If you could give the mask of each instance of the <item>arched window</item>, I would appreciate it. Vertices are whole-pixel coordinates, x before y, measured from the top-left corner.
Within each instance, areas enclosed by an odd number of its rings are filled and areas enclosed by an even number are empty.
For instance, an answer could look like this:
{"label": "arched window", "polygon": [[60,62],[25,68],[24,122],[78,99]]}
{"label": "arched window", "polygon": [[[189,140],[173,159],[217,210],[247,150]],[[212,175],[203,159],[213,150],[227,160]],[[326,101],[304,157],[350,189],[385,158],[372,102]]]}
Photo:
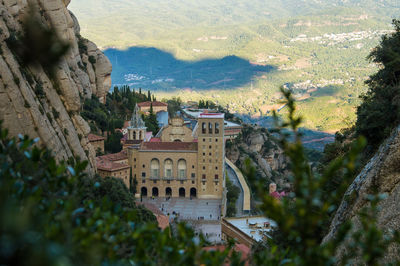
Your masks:
{"label": "arched window", "polygon": [[160,164],[158,159],[152,159],[151,162],[151,178],[159,178],[160,174]]}
{"label": "arched window", "polygon": [[169,187],[166,188],[166,193],[165,193],[167,197],[173,196],[172,195],[172,189]]}
{"label": "arched window", "polygon": [[172,178],[173,172],[173,163],[171,159],[166,159],[164,162],[164,177],[168,178]]}
{"label": "arched window", "polygon": [[185,190],[182,186],[180,189],[179,187],[179,197],[185,197]]}
{"label": "arched window", "polygon": [[219,123],[215,123],[215,134],[219,134]]}
{"label": "arched window", "polygon": [[212,124],[210,121],[208,124],[209,132],[209,134],[212,134]]}
{"label": "arched window", "polygon": [[140,131],[139,134],[139,140],[142,140],[143,139],[142,135],[142,131]]}
{"label": "arched window", "polygon": [[186,177],[186,161],[184,159],[180,159],[178,162],[178,177],[182,179],[185,179]]}
{"label": "arched window", "polygon": [[206,134],[206,124],[204,121],[202,124],[202,133],[205,134]]}

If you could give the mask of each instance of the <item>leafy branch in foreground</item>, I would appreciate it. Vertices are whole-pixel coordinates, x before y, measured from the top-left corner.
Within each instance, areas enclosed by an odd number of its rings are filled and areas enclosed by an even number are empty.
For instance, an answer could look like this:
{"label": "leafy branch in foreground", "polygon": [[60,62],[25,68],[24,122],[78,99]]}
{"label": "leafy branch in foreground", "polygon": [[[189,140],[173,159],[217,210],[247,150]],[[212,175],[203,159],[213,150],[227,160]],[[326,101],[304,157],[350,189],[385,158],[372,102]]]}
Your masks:
{"label": "leafy branch in foreground", "polygon": [[[321,265],[332,265],[339,262],[343,264],[356,257],[368,265],[375,265],[384,254],[389,244],[399,240],[395,237],[385,234],[376,227],[376,215],[373,211],[377,204],[376,197],[368,195],[367,199],[371,199],[371,210],[363,210],[361,216],[364,222],[361,229],[351,231],[353,226],[350,221],[346,222],[338,231],[334,239],[327,242],[321,243],[321,237],[326,229],[326,223],[337,208],[338,197],[342,196],[348,182],[342,182],[336,191],[327,197],[322,189],[339,170],[343,176],[343,180],[349,181],[353,176],[358,162],[359,155],[366,143],[363,137],[358,138],[353,144],[348,154],[333,161],[327,168],[323,174],[317,174],[312,171],[308,162],[297,130],[301,122],[301,118],[295,115],[295,102],[289,90],[280,89],[284,95],[289,112],[287,122],[279,122],[276,118],[277,131],[281,136],[281,144],[290,160],[290,167],[291,173],[290,180],[293,185],[292,191],[281,202],[268,195],[260,188],[258,192],[263,202],[261,208],[267,217],[277,222],[277,229],[273,232],[272,237],[268,242],[268,252],[254,252],[254,264]],[[348,253],[338,260],[336,253],[338,248],[349,243],[349,238],[356,252]],[[293,141],[289,142],[284,128],[289,128],[295,136]],[[249,178],[255,180],[254,172]],[[376,252],[370,253],[372,249]],[[260,183],[259,188],[263,187]]]}
{"label": "leafy branch in foreground", "polygon": [[[227,258],[230,252],[229,248],[222,252],[206,252],[202,247],[205,243],[203,238],[197,239],[193,231],[183,224],[178,224],[176,232],[173,236],[168,228],[163,231],[159,230],[151,213],[134,205],[128,190],[120,180],[112,178],[105,179],[87,177],[83,171],[88,163],[79,161],[73,166],[56,162],[50,151],[36,146],[36,141],[23,136],[9,139],[6,130],[0,128],[0,264],[11,265],[123,265],[221,265]],[[232,253],[229,258],[232,263],[239,263],[237,255]]]}

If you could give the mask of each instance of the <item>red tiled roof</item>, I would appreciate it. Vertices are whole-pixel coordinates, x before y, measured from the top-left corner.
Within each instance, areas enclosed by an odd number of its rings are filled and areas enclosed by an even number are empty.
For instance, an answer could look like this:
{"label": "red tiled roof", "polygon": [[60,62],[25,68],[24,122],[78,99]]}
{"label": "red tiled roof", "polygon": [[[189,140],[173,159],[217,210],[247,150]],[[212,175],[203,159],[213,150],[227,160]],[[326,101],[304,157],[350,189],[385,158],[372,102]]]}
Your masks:
{"label": "red tiled roof", "polygon": [[161,139],[159,138],[154,137],[150,139],[150,142],[161,142]]}
{"label": "red tiled roof", "polygon": [[166,150],[177,151],[185,150],[192,151],[196,151],[198,146],[197,143],[193,142],[143,142],[140,150],[147,150],[162,151]]}
{"label": "red tiled roof", "polygon": [[138,103],[138,106],[141,107],[150,107],[152,105],[153,107],[158,106],[168,106],[168,104],[166,103],[161,102],[157,101],[151,102],[152,101],[148,101],[144,102]]}
{"label": "red tiled roof", "polygon": [[126,145],[132,145],[139,144],[143,141],[141,140],[125,140],[124,143]]}
{"label": "red tiled roof", "polygon": [[130,166],[126,164],[119,163],[115,163],[110,161],[102,160],[97,157],[96,164],[97,169],[100,170],[107,171],[111,172],[124,169],[130,168]]}
{"label": "red tiled roof", "polygon": [[89,133],[91,134],[88,134],[88,138],[89,142],[97,141],[101,141],[106,139],[104,137],[93,134]]}
{"label": "red tiled roof", "polygon": [[128,158],[127,152],[128,151],[124,150],[118,153],[110,154],[109,154],[97,157],[95,158],[97,158],[104,161],[116,161],[123,160]]}

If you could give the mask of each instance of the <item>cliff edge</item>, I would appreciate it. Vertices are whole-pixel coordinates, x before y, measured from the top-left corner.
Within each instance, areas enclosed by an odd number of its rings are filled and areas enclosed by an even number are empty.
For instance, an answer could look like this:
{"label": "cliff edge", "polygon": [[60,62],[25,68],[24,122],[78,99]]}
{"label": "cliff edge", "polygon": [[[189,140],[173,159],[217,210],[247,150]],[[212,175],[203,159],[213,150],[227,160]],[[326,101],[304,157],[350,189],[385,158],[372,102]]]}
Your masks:
{"label": "cliff edge", "polygon": [[[40,143],[51,149],[58,160],[66,160],[79,157],[83,160],[89,160],[90,164],[88,171],[94,172],[95,152],[88,141],[87,136],[90,131],[88,124],[79,114],[84,97],[89,98],[95,95],[102,101],[111,85],[111,64],[102,52],[97,48],[95,44],[81,37],[79,24],[74,16],[67,8],[70,0],[0,0],[0,120],[3,120],[3,126],[9,130],[11,136],[24,133],[32,138],[40,137]],[[22,22],[28,11],[28,3],[34,6],[40,22],[47,26],[52,25],[56,30],[60,38],[68,43],[70,47],[68,51],[61,59],[55,70],[54,77],[50,77],[42,66],[36,67],[21,65],[17,57],[7,43],[9,38],[22,31]]]}
{"label": "cliff edge", "polygon": [[[362,208],[368,206],[367,195],[372,193],[376,190],[377,193],[386,193],[388,196],[379,203],[379,210],[377,220],[377,226],[385,231],[394,230],[400,230],[400,142],[400,126],[398,126],[380,147],[377,153],[372,157],[364,168],[349,187],[331,223],[328,233],[324,239],[326,241],[335,237],[337,231],[340,225],[345,221],[350,219],[358,230],[360,226],[360,221],[357,215]],[[392,246],[386,255],[384,260],[392,261],[400,258],[400,251],[398,247]],[[344,252],[345,246],[338,249],[338,258]]]}

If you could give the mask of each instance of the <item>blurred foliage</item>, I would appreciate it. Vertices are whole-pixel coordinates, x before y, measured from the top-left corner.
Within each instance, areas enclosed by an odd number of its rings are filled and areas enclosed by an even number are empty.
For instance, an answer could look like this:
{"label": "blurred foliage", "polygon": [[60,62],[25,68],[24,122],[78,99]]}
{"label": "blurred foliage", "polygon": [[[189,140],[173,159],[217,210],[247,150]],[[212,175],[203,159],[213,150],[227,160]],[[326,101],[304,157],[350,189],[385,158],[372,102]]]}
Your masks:
{"label": "blurred foliage", "polygon": [[[0,129],[0,264],[5,265],[156,265],[221,265],[227,258],[229,249],[223,252],[207,252],[202,249],[204,238],[195,238],[195,234],[183,224],[178,224],[176,232],[172,236],[169,228],[163,231],[158,229],[153,215],[145,209],[136,207],[130,194],[120,180],[109,178],[88,178],[83,171],[88,163],[78,161],[75,165],[69,166],[63,162],[57,163],[49,150],[37,147],[36,141],[23,136],[9,139],[6,130]],[[231,256],[230,259],[235,265],[237,256]]]}
{"label": "blurred foliage", "polygon": [[[329,165],[322,174],[314,173],[311,169],[309,164],[297,130],[302,119],[295,114],[295,107],[294,100],[290,92],[282,89],[288,108],[288,121],[277,122],[277,129],[281,136],[281,142],[286,154],[290,159],[290,169],[292,174],[289,178],[293,185],[293,190],[280,201],[266,194],[260,183],[258,192],[263,202],[261,208],[267,217],[275,221],[278,229],[274,231],[267,244],[269,252],[254,252],[253,262],[257,264],[285,265],[332,265],[338,263],[342,264],[351,263],[356,258],[357,264],[376,265],[386,252],[389,244],[399,242],[398,232],[387,233],[377,228],[376,223],[376,213],[379,196],[367,195],[371,207],[363,210],[360,214],[362,222],[361,228],[356,229],[350,221],[345,222],[339,229],[333,239],[321,243],[323,233],[329,225],[326,223],[330,216],[337,209],[343,194],[347,187],[348,182],[342,182],[328,196],[322,188],[326,185],[337,172],[341,171],[343,180],[352,179],[358,163],[359,155],[366,143],[365,139],[361,137],[354,142],[347,154],[334,160]],[[295,133],[295,141],[288,142],[287,133],[283,128],[289,128]],[[338,259],[335,255],[338,249],[342,245],[346,247],[343,256]],[[255,171],[249,168],[247,174],[249,179],[255,179]]]}

